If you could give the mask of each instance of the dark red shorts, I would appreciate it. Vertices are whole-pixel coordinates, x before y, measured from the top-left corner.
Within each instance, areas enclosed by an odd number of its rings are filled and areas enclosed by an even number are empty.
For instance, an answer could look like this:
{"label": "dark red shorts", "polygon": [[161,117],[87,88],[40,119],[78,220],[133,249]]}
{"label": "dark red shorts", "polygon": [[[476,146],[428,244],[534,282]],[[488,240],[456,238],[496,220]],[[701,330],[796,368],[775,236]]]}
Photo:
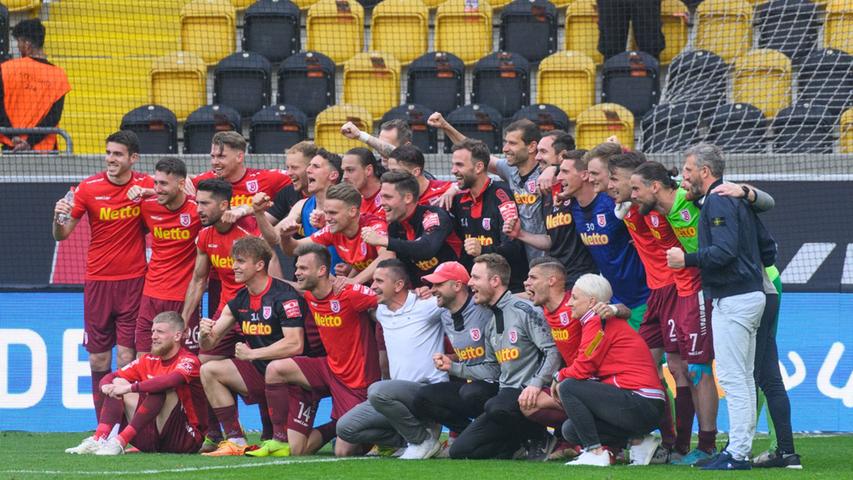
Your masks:
{"label": "dark red shorts", "polygon": [[679,350],[683,359],[689,364],[706,364],[714,360],[713,341],[711,324],[712,304],[711,300],[704,297],[703,292],[701,291],[696,294],[685,297],[678,297],[675,317],[675,321]]}
{"label": "dark red shorts", "polygon": [[385,343],[384,332],[380,323],[376,322],[375,325],[375,332],[374,332],[377,345],[377,351],[387,351],[386,345]]}
{"label": "dark red shorts", "polygon": [[323,398],[328,395],[322,395],[313,390],[305,390],[298,386],[292,385],[289,391],[289,402],[287,426],[288,430],[293,430],[307,436],[313,427],[318,403]]}
{"label": "dark red shorts", "polygon": [[331,396],[333,404],[331,418],[337,420],[357,405],[367,400],[367,388],[354,389],[344,384],[329,368],[326,357],[309,357],[300,356],[292,358],[307,379],[314,394],[322,397]]}
{"label": "dark red shorts", "polygon": [[[151,328],[153,324],[153,318],[161,313],[169,311],[174,311],[181,314],[183,307],[183,301],[165,300],[155,298],[143,294],[141,298],[136,325],[135,336],[136,352],[150,352],[151,348]],[[185,336],[185,347],[197,355],[198,352],[198,331],[199,317],[197,312],[195,312],[188,323]]]}
{"label": "dark red shorts", "polygon": [[265,388],[265,381],[264,374],[259,371],[252,362],[231,357],[230,361],[233,362],[247,387],[248,395],[241,395],[246,404],[266,403]]}
{"label": "dark red shorts", "polygon": [[[234,357],[235,344],[243,340],[242,336],[235,321],[234,327],[228,331],[214,348],[210,350],[199,349],[199,354],[204,355],[218,356],[228,358]],[[220,316],[224,307],[217,309],[217,310],[212,318],[215,322]]]}
{"label": "dark red shorts", "polygon": [[136,323],[144,281],[144,276],[132,279],[104,281],[98,280],[86,280],[84,284],[84,346],[89,353],[98,353],[109,352],[116,344],[131,349],[135,349],[135,337]]}
{"label": "dark red shorts", "polygon": [[651,289],[647,301],[647,309],[644,315],[639,329],[639,333],[650,349],[661,348],[668,352],[678,352],[676,343],[669,344],[666,331],[667,329],[668,321],[674,317],[677,294],[676,286],[673,284],[656,289]]}
{"label": "dark red shorts", "polygon": [[[204,435],[193,425],[189,421],[180,403],[178,403],[172,411],[161,432],[157,432],[156,420],[151,421],[138,431],[131,444],[135,447],[144,452],[179,453],[184,454],[197,452],[204,440]],[[137,410],[141,405],[146,394],[140,394]]]}

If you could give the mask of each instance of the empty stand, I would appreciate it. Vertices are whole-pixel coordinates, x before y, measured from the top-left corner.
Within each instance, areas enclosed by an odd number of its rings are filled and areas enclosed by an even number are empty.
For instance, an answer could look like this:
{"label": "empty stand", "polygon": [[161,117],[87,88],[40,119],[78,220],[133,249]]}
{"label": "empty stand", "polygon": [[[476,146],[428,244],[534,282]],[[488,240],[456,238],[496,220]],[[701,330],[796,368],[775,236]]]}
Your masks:
{"label": "empty stand", "polygon": [[227,105],[235,109],[245,117],[249,117],[271,103],[271,66],[269,61],[263,56],[257,53],[249,52],[237,52],[221,60],[214,69],[214,84],[213,103],[223,105]]}
{"label": "empty stand", "polygon": [[562,51],[549,56],[540,63],[538,72],[537,103],[553,104],[561,109],[571,118],[575,118],[595,103],[595,81],[596,75],[594,62],[591,58],[582,52]]}
{"label": "empty stand", "polygon": [[373,118],[378,118],[391,108],[400,104],[400,64],[392,55],[379,52],[362,52],[354,56],[344,64],[343,81],[343,102],[364,107],[368,110]]}
{"label": "empty stand", "polygon": [[613,56],[605,61],[602,71],[602,102],[616,103],[625,107],[637,116],[641,116],[658,103],[660,97],[659,76],[659,65],[657,60],[652,56],[644,52],[628,51]]}
{"label": "empty stand", "polygon": [[437,129],[428,127],[427,120],[434,112],[431,108],[422,105],[410,104],[402,104],[386,112],[381,119],[381,123],[397,119],[401,119],[407,122],[412,131],[412,144],[426,154],[430,154],[437,153],[437,147],[438,140]]}
{"label": "empty stand", "polygon": [[306,115],[296,107],[285,105],[272,105],[261,110],[252,116],[250,124],[250,148],[253,153],[282,154],[289,148],[295,144],[306,139],[308,135],[308,120]]}
{"label": "empty stand", "polygon": [[700,102],[704,109],[712,109],[726,101],[726,89],[729,67],[722,58],[710,52],[701,50],[684,51],[674,59],[669,68],[665,92],[665,99],[669,102],[689,101]]}
{"label": "empty stand", "polygon": [[260,54],[267,58],[270,62],[277,63],[301,50],[300,25],[300,10],[294,3],[288,0],[259,0],[248,8],[244,15],[244,23],[242,41],[242,49]]}
{"label": "empty stand", "polygon": [[364,146],[360,141],[346,138],[340,132],[341,126],[347,122],[352,122],[362,131],[371,133],[373,120],[368,110],[361,106],[346,104],[338,104],[330,107],[318,114],[315,123],[315,142],[330,151],[341,154],[352,148]]}
{"label": "empty stand", "polygon": [[384,0],[375,7],[372,14],[370,50],[388,53],[394,56],[401,64],[406,65],[427,52],[429,31],[429,13],[428,9],[421,0]]}
{"label": "empty stand", "polygon": [[602,63],[603,57],[598,50],[599,35],[598,22],[598,14],[595,0],[576,0],[568,5],[566,12],[565,29],[565,50],[582,52],[598,64]]}
{"label": "empty stand", "polygon": [[364,8],[355,0],[319,0],[309,8],[306,21],[307,41],[307,49],[325,54],[337,63],[344,63],[357,53],[362,51],[364,43]]}
{"label": "empty stand", "polygon": [[317,52],[303,52],[287,58],[281,65],[278,72],[278,86],[277,103],[284,105],[293,105],[312,118],[327,107],[335,103],[335,64],[330,58]]}
{"label": "empty stand", "polygon": [[689,102],[670,103],[657,105],[644,115],[641,122],[642,134],[642,148],[645,153],[679,153],[700,140],[700,133],[699,129],[702,111],[700,104]]}
{"label": "empty stand", "polygon": [[840,153],[845,153],[849,154],[853,153],[853,108],[852,108],[845,111],[840,118],[840,134],[839,149]]}
{"label": "empty stand", "polygon": [[478,8],[474,10],[466,8],[466,0],[447,0],[438,7],[435,18],[435,29],[434,36],[435,50],[449,52],[457,56],[464,61],[466,65],[471,65],[486,55],[492,52],[492,12],[490,3],[485,0],[479,0]]}
{"label": "empty stand", "polygon": [[669,64],[678,54],[682,52],[687,45],[689,36],[689,11],[686,5],[678,0],[663,0],[661,4],[661,27],[665,40],[665,47],[660,54],[660,64]]}
{"label": "empty stand", "polygon": [[220,105],[208,105],[199,108],[190,114],[184,124],[183,147],[183,153],[190,154],[209,154],[211,150],[211,141],[216,132],[223,131],[241,131],[241,114],[231,107]]}
{"label": "empty stand", "polygon": [[176,52],[154,60],[151,65],[150,78],[150,103],[163,106],[174,112],[179,120],[183,120],[192,112],[200,106],[206,104],[206,67],[204,61],[195,54],[188,52]]}
{"label": "empty stand", "polygon": [[757,29],[757,47],[779,50],[790,58],[795,64],[816,47],[820,25],[820,16],[817,5],[809,0],[773,0],[756,6],[755,21]]}
{"label": "empty stand", "polygon": [[580,114],[577,119],[575,134],[577,147],[581,149],[589,149],[605,141],[610,137],[615,135],[618,139],[620,144],[633,150],[634,144],[634,116],[629,110],[619,105],[611,103],[603,103],[592,106]]}
{"label": "empty stand", "polygon": [[158,105],[144,105],[129,111],[122,119],[120,129],[134,131],[139,139],[140,154],[178,154],[178,138],[177,134],[178,126],[176,115],[166,108]]}
{"label": "empty stand", "polygon": [[406,102],[412,104],[418,104],[426,106],[445,115],[464,104],[465,96],[465,66],[463,61],[451,53],[445,52],[431,52],[423,55],[411,63],[408,70]]}
{"label": "empty stand", "polygon": [[496,52],[485,57],[476,63],[473,70],[473,79],[471,100],[475,103],[486,104],[496,109],[505,118],[510,117],[521,108],[530,103],[530,67],[528,62],[523,56],[509,52]]}
{"label": "empty stand", "polygon": [[512,117],[511,121],[516,121],[522,119],[527,119],[537,124],[541,133],[545,133],[554,130],[568,131],[570,121],[568,115],[556,106],[548,104],[534,104],[522,108]]}
{"label": "empty stand", "polygon": [[814,51],[804,58],[797,77],[798,92],[797,101],[801,103],[826,104],[837,115],[847,108],[853,105],[853,55],[836,50],[827,49]]}
{"label": "empty stand", "polygon": [[3,3],[10,13],[11,12],[34,11],[40,9],[41,5],[41,0],[4,0]]}
{"label": "empty stand", "polygon": [[728,62],[750,49],[752,41],[752,6],[744,0],[705,0],[697,7],[696,18],[695,48],[710,51],[718,55]]}
{"label": "empty stand", "polygon": [[782,109],[791,104],[791,62],[787,56],[780,52],[768,49],[751,50],[736,60],[734,64],[733,83],[734,101],[738,103],[748,103],[760,109],[768,117],[773,117]]}
{"label": "empty stand", "polygon": [[[488,146],[492,153],[500,153],[502,149],[502,128],[503,118],[500,112],[488,105],[474,104],[469,104],[451,112],[445,119],[466,137],[481,140]],[[445,139],[444,146],[445,153],[450,153],[453,145],[449,140]]]}
{"label": "empty stand", "polygon": [[853,0],[830,0],[826,6],[826,19],[824,31],[824,46],[828,48],[840,50],[853,54]]}
{"label": "empty stand", "polygon": [[209,65],[215,64],[221,59],[234,52],[236,44],[236,11],[229,0],[193,0],[181,9],[181,50],[195,53]]}
{"label": "empty stand", "polygon": [[763,153],[766,149],[766,142],[767,120],[763,113],[757,108],[748,104],[737,103],[721,105],[712,112],[708,121],[708,134],[705,140],[715,144],[727,152],[750,153]]}
{"label": "empty stand", "polygon": [[544,58],[558,50],[558,17],[556,7],[548,0],[515,0],[500,11],[500,26],[499,49],[503,51],[513,52],[521,55],[532,63],[538,63]]}
{"label": "empty stand", "polygon": [[773,139],[772,145],[774,153],[807,153],[820,154],[833,152],[833,134],[836,118],[826,105],[803,103],[798,103],[780,111],[772,123]]}

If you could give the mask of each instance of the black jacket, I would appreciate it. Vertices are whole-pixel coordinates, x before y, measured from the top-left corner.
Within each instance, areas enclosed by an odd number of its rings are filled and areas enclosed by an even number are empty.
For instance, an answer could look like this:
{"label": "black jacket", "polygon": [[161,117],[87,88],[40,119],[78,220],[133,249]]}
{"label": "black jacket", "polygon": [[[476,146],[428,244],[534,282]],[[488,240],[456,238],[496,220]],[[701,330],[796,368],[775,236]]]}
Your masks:
{"label": "black jacket", "polygon": [[389,236],[387,249],[396,253],[397,257],[406,264],[410,280],[417,286],[423,285],[420,278],[433,272],[441,263],[458,260],[461,247],[461,242],[453,231],[453,223],[449,214],[444,210],[437,207],[418,205],[410,217],[398,222],[393,222],[388,225]]}

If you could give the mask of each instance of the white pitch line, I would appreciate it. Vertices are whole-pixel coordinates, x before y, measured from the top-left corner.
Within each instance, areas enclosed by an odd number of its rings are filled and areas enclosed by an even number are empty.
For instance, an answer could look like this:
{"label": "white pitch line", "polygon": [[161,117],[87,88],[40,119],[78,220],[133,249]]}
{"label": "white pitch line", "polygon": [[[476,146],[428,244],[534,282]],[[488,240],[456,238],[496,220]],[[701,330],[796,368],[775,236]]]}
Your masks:
{"label": "white pitch line", "polygon": [[132,475],[149,475],[169,473],[179,473],[190,472],[234,469],[255,468],[278,465],[322,463],[363,460],[371,460],[374,458],[368,457],[347,457],[345,458],[332,458],[297,460],[286,460],[270,461],[259,463],[251,463],[231,465],[220,465],[189,467],[156,470],[152,469],[145,470],[125,471],[73,471],[51,470],[0,470],[0,474],[29,474],[52,475],[111,475],[115,476]]}

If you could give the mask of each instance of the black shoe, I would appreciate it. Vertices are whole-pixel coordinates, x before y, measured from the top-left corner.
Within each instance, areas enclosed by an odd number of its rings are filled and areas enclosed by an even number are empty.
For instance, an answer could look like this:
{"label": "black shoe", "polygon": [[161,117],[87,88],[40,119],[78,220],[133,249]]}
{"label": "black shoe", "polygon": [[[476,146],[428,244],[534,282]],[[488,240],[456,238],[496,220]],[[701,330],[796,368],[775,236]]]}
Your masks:
{"label": "black shoe", "polygon": [[558,441],[556,437],[546,432],[541,438],[527,441],[527,460],[532,461],[547,461],[549,456],[553,451]]}
{"label": "black shoe", "polygon": [[690,465],[693,467],[699,468],[704,467],[712,462],[714,462],[720,454],[716,453],[712,455],[712,456],[698,460],[692,464]]}
{"label": "black shoe", "polygon": [[736,460],[728,451],[724,451],[717,455],[716,455],[712,461],[706,465],[702,467],[702,470],[751,470],[751,465],[749,460]]}
{"label": "black shoe", "polygon": [[800,456],[796,453],[784,455],[774,452],[769,451],[763,453],[755,458],[752,463],[753,467],[758,468],[778,468],[799,469],[803,469],[801,462]]}

